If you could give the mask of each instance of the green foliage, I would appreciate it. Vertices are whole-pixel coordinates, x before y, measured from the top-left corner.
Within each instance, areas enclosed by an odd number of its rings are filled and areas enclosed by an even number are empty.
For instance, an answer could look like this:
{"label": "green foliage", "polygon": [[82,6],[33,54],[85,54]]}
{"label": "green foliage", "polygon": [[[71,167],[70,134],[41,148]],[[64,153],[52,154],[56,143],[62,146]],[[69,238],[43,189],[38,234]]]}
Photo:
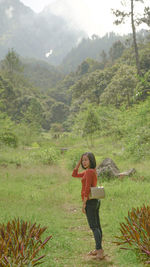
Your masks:
{"label": "green foliage", "polygon": [[124,44],[119,40],[119,41],[114,42],[114,43],[110,49],[109,52],[110,60],[111,58],[112,63],[122,55],[125,48]]}
{"label": "green foliage", "polygon": [[89,110],[88,108],[86,119],[84,123],[83,132],[83,136],[91,138],[90,139],[91,145],[93,145],[93,137],[95,133],[99,130],[100,130],[100,128],[99,119],[97,114],[95,110],[91,107],[89,107]]}
{"label": "green foliage", "polygon": [[63,132],[63,127],[61,123],[54,123],[51,125],[51,129],[52,137],[57,139],[58,138],[60,137]]}
{"label": "green foliage", "polygon": [[139,82],[137,83],[136,90],[136,99],[138,100],[142,100],[147,98],[147,97],[150,93],[150,71],[147,71],[144,75],[144,76],[139,78]]}
{"label": "green foliage", "polygon": [[131,67],[132,66],[124,65],[122,64],[116,73],[113,77],[111,81],[105,89],[100,99],[101,101],[101,103],[108,105],[108,104],[112,104],[118,107],[123,103],[125,103],[129,106],[133,103],[133,99],[134,93],[136,86],[137,83],[136,72],[135,68]]}
{"label": "green foliage", "polygon": [[67,151],[66,155],[67,161],[67,165],[70,170],[73,170],[73,167],[74,169],[77,163],[80,159],[82,155],[82,154],[86,152],[82,147],[82,149],[78,148],[76,149],[71,149]]}
{"label": "green foliage", "polygon": [[88,62],[86,60],[84,61],[79,65],[77,69],[77,73],[80,75],[82,75],[88,72],[89,66]]}
{"label": "green foliage", "polygon": [[131,248],[132,246],[136,249],[137,249],[144,258],[145,262],[146,260],[149,265],[150,261],[150,206],[144,206],[140,208],[132,208],[132,210],[128,213],[128,217],[125,217],[126,223],[120,223],[121,228],[120,229],[122,235],[118,237],[117,238],[121,241],[116,242],[117,245],[123,245],[128,244]]}
{"label": "green foliage", "polygon": [[130,133],[126,139],[127,142],[125,146],[127,150],[126,153],[134,158],[134,160],[140,160],[145,158],[149,158],[150,154],[149,148],[150,140],[150,130],[148,127],[144,127],[134,131],[136,132],[132,135],[130,137]]}
{"label": "green foliage", "polygon": [[60,123],[64,121],[67,117],[68,115],[69,107],[63,103],[61,102],[56,102],[52,105],[51,110],[51,123],[59,122]]}
{"label": "green foliage", "polygon": [[142,72],[144,73],[148,71],[149,71],[150,67],[150,47],[149,43],[147,44],[143,47],[142,48],[140,52],[139,61],[140,59],[140,67]]}
{"label": "green foliage", "polygon": [[37,227],[36,223],[32,224],[29,222],[23,221],[18,218],[8,222],[6,225],[2,224],[0,224],[0,265],[1,267],[10,266],[16,267],[21,266],[19,267],[28,266],[34,266],[44,263],[40,260],[46,256],[44,255],[43,255],[37,258],[38,255],[40,251],[44,248],[46,244],[51,238],[51,236],[48,236],[43,242],[41,239],[41,235],[45,232],[46,228],[47,227],[41,227],[39,224]]}
{"label": "green foliage", "polygon": [[17,148],[18,143],[18,139],[16,135],[13,133],[9,131],[5,131],[1,133],[0,134],[0,143],[2,143],[2,144],[10,146],[15,148],[16,146]]}
{"label": "green foliage", "polygon": [[15,132],[15,126],[14,122],[12,122],[10,118],[4,113],[0,113],[0,145],[5,145],[16,148],[18,144],[18,137],[16,133]]}
{"label": "green foliage", "polygon": [[30,82],[34,86],[39,88],[41,92],[49,91],[49,89],[54,87],[59,80],[63,79],[63,76],[59,70],[53,66],[49,64],[45,61],[40,60],[31,58],[33,59],[25,58],[27,59],[22,59],[24,66],[24,74],[25,76]]}
{"label": "green foliage", "polygon": [[21,123],[16,125],[15,129],[14,130],[15,133],[18,138],[18,141],[19,145],[24,146],[31,146],[31,144],[35,142],[39,143],[42,138],[41,135],[41,133],[36,124],[30,124],[30,125],[26,123],[22,123],[24,122]]}
{"label": "green foliage", "polygon": [[16,99],[16,94],[12,85],[6,78],[4,79],[0,74],[0,111],[2,112],[6,112],[8,115],[9,116],[13,117],[14,112],[16,107],[15,106],[14,102]]}
{"label": "green foliage", "polygon": [[[100,37],[96,35],[93,35],[92,38],[82,39],[82,40],[77,47],[73,48],[67,55],[64,59],[61,65],[61,66],[65,72],[66,73],[73,71],[75,71],[79,65],[88,60],[86,59],[89,58],[98,61],[101,61],[101,54],[104,49],[106,53],[107,54],[113,43],[119,39],[121,40],[124,38],[123,37],[115,35],[114,31],[110,33],[105,35],[106,36]],[[99,68],[103,68],[104,66],[104,64],[100,62],[99,63],[98,69]],[[86,70],[84,68],[84,71],[82,73]],[[90,72],[90,67],[89,70]]]}
{"label": "green foliage", "polygon": [[30,156],[31,160],[37,162],[35,163],[39,163],[49,165],[56,164],[58,161],[60,157],[60,151],[58,149],[50,147],[51,148],[38,148],[35,150],[31,152]]}
{"label": "green foliage", "polygon": [[12,76],[15,72],[21,72],[23,71],[23,67],[21,62],[19,58],[19,55],[13,50],[15,49],[10,49],[12,50],[9,50],[5,57],[5,58],[2,62],[2,70],[9,75],[8,77],[10,77],[11,76],[12,79]]}
{"label": "green foliage", "polygon": [[72,93],[72,106],[75,105],[76,107],[76,102],[74,101],[78,100],[80,102],[79,103],[76,108],[87,99],[92,103],[99,104],[100,102],[101,96],[105,89],[109,84],[112,78],[116,71],[117,67],[118,66],[116,66],[111,68],[111,67],[106,70],[97,70],[95,71],[85,75],[74,84],[70,89]]}
{"label": "green foliage", "polygon": [[24,113],[23,120],[29,125],[40,127],[42,124],[43,116],[43,112],[42,107],[40,103],[37,98],[30,98],[29,104],[28,104],[26,109]]}
{"label": "green foliage", "polygon": [[126,112],[126,121],[124,121],[124,124],[122,130],[123,128],[125,132],[124,135],[124,139],[126,151],[126,155],[130,155],[135,160],[141,160],[145,158],[149,158],[149,154],[150,134],[150,98],[147,99],[147,100],[139,105],[137,105],[131,109]]}

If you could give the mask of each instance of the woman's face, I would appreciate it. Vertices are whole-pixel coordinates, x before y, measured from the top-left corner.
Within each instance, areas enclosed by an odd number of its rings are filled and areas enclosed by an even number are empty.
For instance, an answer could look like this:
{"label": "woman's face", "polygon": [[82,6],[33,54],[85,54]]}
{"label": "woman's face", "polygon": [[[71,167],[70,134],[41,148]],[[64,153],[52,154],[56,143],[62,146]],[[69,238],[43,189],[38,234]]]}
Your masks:
{"label": "woman's face", "polygon": [[85,169],[90,168],[90,161],[87,155],[83,155],[82,160],[82,164]]}

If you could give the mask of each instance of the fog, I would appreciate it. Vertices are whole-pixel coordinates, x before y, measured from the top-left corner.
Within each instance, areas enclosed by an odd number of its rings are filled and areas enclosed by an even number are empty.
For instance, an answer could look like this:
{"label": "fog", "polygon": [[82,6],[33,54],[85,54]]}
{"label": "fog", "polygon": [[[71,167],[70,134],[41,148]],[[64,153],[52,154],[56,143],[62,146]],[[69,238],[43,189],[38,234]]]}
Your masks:
{"label": "fog", "polygon": [[[114,25],[114,17],[112,13],[112,8],[116,9],[118,8],[127,9],[131,6],[129,4],[125,7],[125,1],[126,3],[129,1],[113,0],[106,0],[104,1],[96,0],[44,0],[46,1],[41,0],[20,0],[25,4],[29,6],[36,12],[47,11],[53,12],[54,14],[63,16],[67,20],[73,25],[80,28],[85,31],[86,31],[89,36],[93,34],[98,34],[96,35],[102,36],[109,32],[113,31],[120,34],[126,34],[131,32],[130,22],[127,22],[126,24],[118,26]],[[141,12],[143,7],[141,3],[136,2],[136,6],[137,12]],[[146,0],[144,4],[149,3],[150,0]],[[124,2],[124,7],[122,7],[121,2]]]}

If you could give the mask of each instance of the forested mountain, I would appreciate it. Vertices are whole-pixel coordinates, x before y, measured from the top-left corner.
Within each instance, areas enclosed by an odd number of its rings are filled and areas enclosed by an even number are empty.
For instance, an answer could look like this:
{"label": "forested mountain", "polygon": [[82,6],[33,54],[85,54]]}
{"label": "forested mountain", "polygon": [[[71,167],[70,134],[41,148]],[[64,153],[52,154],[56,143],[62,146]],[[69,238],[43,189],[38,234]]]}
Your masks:
{"label": "forested mountain", "polygon": [[62,70],[65,72],[75,71],[78,65],[79,65],[87,58],[91,58],[95,60],[101,61],[103,60],[104,52],[106,55],[106,57],[113,43],[119,40],[123,41],[125,38],[126,37],[119,36],[112,32],[113,33],[106,34],[105,36],[101,37],[94,35],[90,38],[84,39],[86,38],[83,39],[77,47],[72,48],[72,49],[66,56],[63,60],[62,64],[61,65]]}
{"label": "forested mountain", "polygon": [[[113,32],[109,32],[111,33],[107,33],[104,37],[100,37],[94,34],[91,38],[83,38],[81,42],[77,46],[72,48],[70,52],[66,55],[61,64],[60,67],[61,70],[66,73],[73,71],[75,71],[79,64],[80,65],[86,58],[90,58],[101,62],[105,59],[110,56],[114,58],[119,55],[123,48],[127,47],[126,48],[131,46],[133,41],[132,40],[132,34],[125,35],[121,36]],[[147,36],[148,36],[148,32],[146,30],[142,30],[138,32],[137,33],[137,38],[138,42],[143,43]],[[115,52],[117,54],[114,54],[114,50],[112,50],[113,46],[114,43],[119,44],[118,49],[116,47]]]}
{"label": "forested mountain", "polygon": [[30,82],[32,84],[36,87],[40,88],[41,91],[44,92],[50,89],[51,88],[55,87],[58,82],[63,79],[64,75],[63,73],[59,71],[59,69],[54,66],[51,65],[47,62],[43,60],[34,59],[28,58],[21,58],[22,63],[24,67],[24,74],[25,76]]}
{"label": "forested mountain", "polygon": [[65,75],[60,72],[56,69],[43,61],[35,60],[22,60],[14,50],[10,50],[6,56],[1,62],[0,77],[0,111],[7,114],[15,123],[19,123],[23,122],[30,126],[35,125],[46,130],[52,128],[53,124],[59,124],[59,128],[69,132],[78,114],[82,113],[82,108],[85,109],[84,105],[92,104],[96,107],[101,106],[113,106],[118,109],[124,106],[128,108],[138,102],[147,98],[150,86],[150,42],[145,39],[139,45],[139,57],[142,76],[138,77],[136,72],[135,59],[132,46],[127,47],[120,41],[116,41],[110,49],[107,55],[104,52],[100,62],[91,58],[87,58],[79,65],[75,71]]}
{"label": "forested mountain", "polygon": [[[39,14],[34,13],[31,9],[27,7],[18,0],[2,0],[0,3],[0,56],[1,60],[10,48],[14,48],[21,56],[42,59],[46,59],[46,53],[48,58],[47,59],[50,63],[55,65],[60,63],[65,56],[70,50],[74,46],[75,46],[79,39],[86,36],[84,32],[79,29],[71,28],[64,18],[55,15],[49,12],[48,13],[42,12]],[[48,57],[48,53],[50,53],[50,57]]]}
{"label": "forested mountain", "polygon": [[[149,34],[143,31],[136,34],[137,42],[139,66],[140,72],[137,72],[137,67],[132,35],[121,37],[112,33],[108,34],[103,37],[99,37],[95,35],[90,38],[84,39],[67,54],[69,48],[74,45],[81,33],[71,30],[63,19],[49,13],[37,15],[28,8],[23,5],[19,0],[2,0],[0,2],[1,22],[0,31],[1,35],[0,44],[1,51],[0,72],[0,122],[3,122],[2,135],[9,130],[12,124],[15,130],[26,127],[34,132],[39,132],[48,131],[54,129],[55,132],[71,132],[74,128],[81,134],[85,133],[84,122],[86,119],[87,111],[93,109],[102,112],[102,122],[109,130],[109,113],[110,107],[112,113],[123,109],[128,110],[133,106],[147,99],[150,91],[150,47]],[[46,51],[50,53],[50,63],[53,58],[56,64],[60,63],[63,59],[63,63],[55,67],[44,60]],[[91,121],[94,113],[90,113],[87,124]],[[58,62],[55,52],[57,49],[58,55]],[[13,44],[14,49],[7,49]],[[69,37],[70,43],[66,44]],[[56,50],[52,45],[56,44]],[[85,129],[92,129],[90,126]],[[22,57],[26,55],[29,57]]]}

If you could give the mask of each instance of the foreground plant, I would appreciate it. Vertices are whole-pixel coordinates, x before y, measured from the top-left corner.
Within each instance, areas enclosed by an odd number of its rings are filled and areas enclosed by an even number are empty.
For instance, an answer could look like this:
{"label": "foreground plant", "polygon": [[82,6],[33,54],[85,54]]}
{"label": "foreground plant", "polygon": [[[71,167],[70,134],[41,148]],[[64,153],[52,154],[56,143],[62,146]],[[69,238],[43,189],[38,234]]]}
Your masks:
{"label": "foreground plant", "polygon": [[[121,228],[120,229],[122,235],[116,238],[120,239],[120,241],[116,242],[114,242],[118,245],[122,245],[127,244],[131,247],[132,246],[134,246],[143,257],[144,255],[144,259],[147,264],[150,264],[150,206],[145,206],[136,209],[134,208],[133,207],[131,212],[128,212],[128,217],[124,217],[127,223],[120,223]],[[127,248],[123,247],[121,248],[128,249],[130,248],[125,247]]]}
{"label": "foreground plant", "polygon": [[12,267],[35,266],[40,264],[44,262],[40,261],[45,257],[45,255],[39,256],[41,257],[36,258],[41,250],[45,247],[46,243],[50,240],[52,236],[48,236],[44,241],[41,240],[41,236],[47,228],[45,227],[42,228],[40,225],[36,226],[36,223],[32,224],[31,223],[31,222],[20,221],[19,219],[15,219],[10,222],[8,222],[5,226],[4,224],[0,224],[0,267],[5,267],[3,266]]}

